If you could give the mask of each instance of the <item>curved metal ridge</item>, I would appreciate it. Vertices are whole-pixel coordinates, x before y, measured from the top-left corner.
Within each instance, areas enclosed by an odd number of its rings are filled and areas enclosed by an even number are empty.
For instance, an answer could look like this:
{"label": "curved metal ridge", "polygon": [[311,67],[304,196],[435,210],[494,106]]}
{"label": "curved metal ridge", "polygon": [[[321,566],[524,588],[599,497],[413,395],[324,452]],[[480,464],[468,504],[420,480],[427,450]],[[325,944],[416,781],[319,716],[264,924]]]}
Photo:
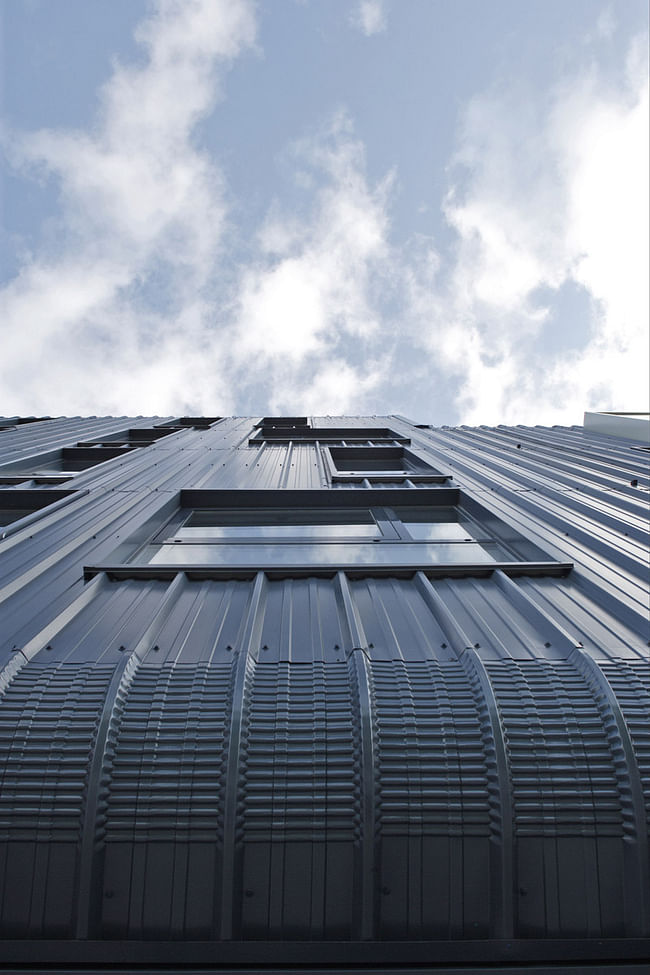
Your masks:
{"label": "curved metal ridge", "polygon": [[337,577],[337,587],[343,607],[343,618],[347,626],[350,645],[348,652],[348,662],[351,678],[357,690],[360,761],[361,831],[360,891],[358,904],[359,912],[357,938],[368,941],[374,937],[376,921],[376,782],[372,696],[366,656],[367,643],[362,624],[349,587],[349,582],[344,572],[338,572]]}
{"label": "curved metal ridge", "polygon": [[485,736],[490,744],[486,757],[492,765],[488,776],[490,784],[490,808],[495,813],[498,824],[499,860],[491,864],[490,877],[494,936],[498,938],[511,938],[514,933],[514,875],[513,852],[514,837],[510,772],[506,746],[496,698],[488,673],[476,650],[469,648],[460,655],[461,662],[476,693],[477,704]]}
{"label": "curved metal ridge", "polygon": [[624,824],[634,843],[625,845],[626,859],[626,883],[632,923],[635,929],[630,933],[640,936],[650,936],[650,899],[649,848],[644,796],[641,776],[630,734],[618,700],[606,676],[593,658],[581,648],[575,648],[571,660],[586,680],[595,696],[603,717],[605,727],[615,760],[615,766],[620,785],[621,802],[629,811]]}
{"label": "curved metal ridge", "polygon": [[229,940],[237,936],[237,921],[234,910],[235,903],[240,903],[242,895],[240,877],[241,872],[236,870],[236,861],[239,849],[238,830],[242,748],[248,711],[251,672],[258,657],[267,581],[263,572],[259,572],[256,577],[233,668],[231,699],[231,719],[226,748],[227,752],[225,780],[225,790],[222,882],[221,893],[221,914],[220,935],[222,939]]}
{"label": "curved metal ridge", "polygon": [[418,571],[415,576],[415,583],[426,604],[438,621],[456,655],[460,657],[462,651],[474,645],[447,607],[423,571]]}
{"label": "curved metal ridge", "polygon": [[355,647],[350,655],[349,662],[352,677],[356,685],[359,716],[361,783],[361,863],[360,908],[359,928],[357,936],[360,940],[370,940],[375,936],[376,918],[375,900],[376,896],[376,781],[374,751],[373,711],[371,699],[370,681],[365,654],[361,647]]}
{"label": "curved metal ridge", "polygon": [[119,722],[128,690],[140,661],[134,654],[129,654],[118,664],[108,687],[95,741],[93,754],[89,769],[81,843],[79,887],[76,938],[87,939],[96,926],[98,909],[98,886],[96,882],[96,842],[101,802],[100,796],[105,773],[110,763],[110,753],[119,732]]}
{"label": "curved metal ridge", "polygon": [[120,717],[134,676],[144,656],[149,649],[153,635],[172,610],[180,590],[186,581],[181,573],[168,588],[153,619],[131,652],[117,665],[107,691],[98,727],[88,774],[84,819],[81,834],[81,852],[76,937],[84,939],[89,937],[95,925],[98,908],[97,899],[99,888],[95,875],[97,869],[96,844],[102,806],[105,805],[106,779],[109,774],[112,755],[119,732]]}
{"label": "curved metal ridge", "polygon": [[516,608],[520,609],[525,616],[534,621],[540,634],[551,637],[555,648],[569,653],[578,646],[578,642],[567,631],[540,609],[528,593],[523,591],[510,577],[500,570],[496,570],[493,577],[497,585],[507,597],[510,604]]}

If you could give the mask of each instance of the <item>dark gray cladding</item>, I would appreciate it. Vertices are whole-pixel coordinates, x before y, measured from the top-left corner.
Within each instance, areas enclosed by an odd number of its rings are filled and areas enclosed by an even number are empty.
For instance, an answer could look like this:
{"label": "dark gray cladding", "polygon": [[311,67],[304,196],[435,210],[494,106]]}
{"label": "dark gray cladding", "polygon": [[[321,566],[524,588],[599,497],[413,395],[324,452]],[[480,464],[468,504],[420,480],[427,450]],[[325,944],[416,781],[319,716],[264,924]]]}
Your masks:
{"label": "dark gray cladding", "polygon": [[636,443],[575,428],[428,428],[391,416],[270,418],[160,417],[0,419],[0,961],[6,964],[214,964],[216,941],[221,965],[445,965],[471,966],[644,961],[650,953],[650,655],[648,640],[648,454]]}

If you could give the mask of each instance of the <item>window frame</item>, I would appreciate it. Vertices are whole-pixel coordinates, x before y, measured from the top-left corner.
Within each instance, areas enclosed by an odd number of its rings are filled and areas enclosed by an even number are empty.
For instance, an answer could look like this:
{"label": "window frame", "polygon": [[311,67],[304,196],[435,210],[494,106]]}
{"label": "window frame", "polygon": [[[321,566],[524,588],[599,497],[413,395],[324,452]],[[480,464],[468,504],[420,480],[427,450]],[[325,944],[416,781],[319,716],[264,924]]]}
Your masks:
{"label": "window frame", "polygon": [[70,503],[75,497],[83,495],[86,491],[25,488],[0,488],[0,512],[13,509],[26,512],[15,519],[5,522],[0,513],[0,540],[16,532],[29,525],[42,516],[49,514]]}
{"label": "window frame", "polygon": [[282,425],[258,425],[256,431],[248,440],[248,446],[258,446],[266,444],[285,444],[289,442],[336,445],[343,446],[347,444],[376,446],[411,445],[411,439],[387,427],[315,427],[310,425],[290,427]]}
{"label": "window frame", "polygon": [[[413,483],[445,484],[452,476],[439,471],[413,449],[401,444],[397,445],[372,446],[350,445],[341,446],[323,445],[319,448],[330,483],[362,483],[366,481],[380,483],[402,483],[408,480]],[[341,468],[337,462],[337,455],[349,451],[353,460],[356,453],[359,460],[371,460],[380,459],[383,453],[386,460],[401,459],[407,461],[402,470],[374,470],[370,468],[364,468],[362,464],[355,468]],[[413,466],[413,470],[408,470],[408,464]]]}
{"label": "window frame", "polygon": [[[372,488],[361,491],[336,491],[331,489],[241,490],[237,491],[186,489],[168,501],[149,521],[147,528],[123,542],[113,554],[113,562],[83,568],[86,580],[103,571],[113,578],[171,579],[180,572],[197,579],[234,579],[249,578],[261,571],[274,578],[330,577],[340,570],[357,577],[380,576],[409,576],[421,570],[430,578],[452,576],[486,576],[499,569],[511,575],[565,575],[573,564],[552,558],[537,545],[458,488],[441,485],[421,488]],[[223,554],[229,545],[242,556],[213,562],[176,559],[172,562],[152,561],[152,546],[160,547],[159,539],[172,525],[184,524],[191,512],[200,509],[258,509],[263,507],[276,508],[289,512],[298,508],[330,508],[335,518],[335,508],[397,508],[454,507],[459,518],[482,527],[470,540],[475,545],[494,543],[497,550],[492,560],[474,560],[436,561],[430,554],[450,542],[385,536],[377,539],[352,542],[348,539],[307,542],[303,539],[270,541],[232,539],[202,543],[219,547]],[[192,541],[186,541],[184,550],[189,552]],[[465,544],[451,539],[457,549]],[[250,552],[250,561],[242,558],[246,551]]]}

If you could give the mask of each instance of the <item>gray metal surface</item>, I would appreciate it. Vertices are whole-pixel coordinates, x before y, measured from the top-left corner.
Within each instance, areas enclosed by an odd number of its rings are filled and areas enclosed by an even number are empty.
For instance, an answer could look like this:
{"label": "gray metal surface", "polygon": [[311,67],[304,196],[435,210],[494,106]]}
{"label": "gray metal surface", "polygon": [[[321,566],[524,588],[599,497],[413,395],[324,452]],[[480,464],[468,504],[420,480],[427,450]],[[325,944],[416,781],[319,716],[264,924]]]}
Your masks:
{"label": "gray metal surface", "polygon": [[[262,417],[221,419],[206,430],[179,424],[169,435],[73,475],[62,484],[1,483],[0,492],[52,493],[54,502],[8,525],[0,542],[0,929],[6,963],[49,958],[38,954],[57,941],[62,962],[95,964],[103,957],[84,945],[151,945],[139,961],[162,963],[167,941],[230,945],[223,965],[264,959],[262,945],[277,944],[274,964],[341,963],[353,947],[358,964],[379,964],[373,945],[403,943],[408,964],[496,964],[638,960],[650,951],[650,661],[648,615],[649,457],[632,443],[576,428],[421,428],[399,417],[308,417],[315,429],[393,431],[419,457],[450,478],[438,487],[413,481],[334,483],[320,443],[295,441],[254,444]],[[185,499],[257,497],[244,492],[273,491],[346,492],[395,504],[451,489],[485,509],[486,529],[503,525],[564,568],[560,574],[523,562],[516,573],[492,567],[445,574],[424,563],[378,574],[362,563],[345,572],[335,565],[285,573],[205,568],[201,578],[178,566],[159,579],[142,553]],[[174,417],[55,419],[17,425],[0,422],[0,476],[39,455],[174,421]]]}

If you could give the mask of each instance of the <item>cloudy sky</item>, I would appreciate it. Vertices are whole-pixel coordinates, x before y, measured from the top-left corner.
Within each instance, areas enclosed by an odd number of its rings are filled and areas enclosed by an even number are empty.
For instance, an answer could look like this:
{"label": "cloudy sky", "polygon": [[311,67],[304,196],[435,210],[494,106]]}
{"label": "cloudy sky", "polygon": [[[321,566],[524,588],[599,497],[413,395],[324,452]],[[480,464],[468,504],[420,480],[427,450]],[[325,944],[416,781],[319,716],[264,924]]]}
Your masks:
{"label": "cloudy sky", "polygon": [[402,413],[421,423],[580,423],[584,409],[648,410],[648,25],[646,0],[65,0],[0,0],[2,61],[0,141],[3,153],[0,303],[0,414],[97,414]]}

